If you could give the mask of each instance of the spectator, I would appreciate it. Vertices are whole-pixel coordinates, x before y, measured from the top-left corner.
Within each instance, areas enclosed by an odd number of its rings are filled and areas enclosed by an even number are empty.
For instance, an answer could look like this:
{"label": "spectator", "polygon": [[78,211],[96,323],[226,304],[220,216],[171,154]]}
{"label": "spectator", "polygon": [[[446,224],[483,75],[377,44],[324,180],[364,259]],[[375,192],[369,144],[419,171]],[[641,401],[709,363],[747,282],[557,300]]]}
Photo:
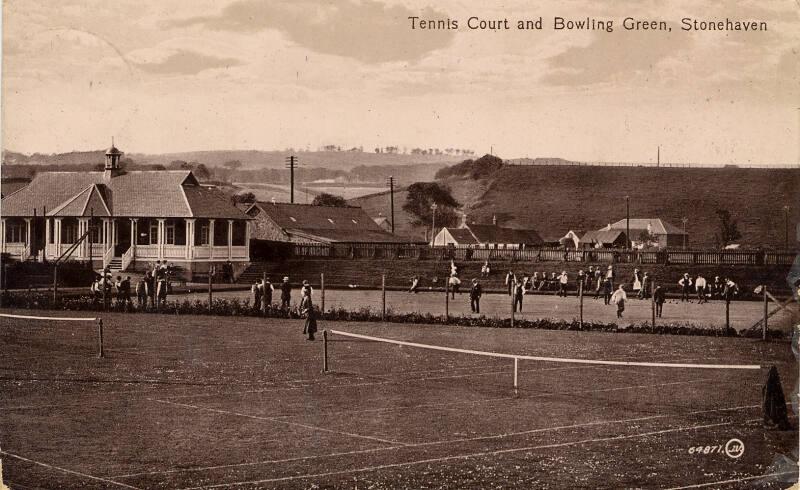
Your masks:
{"label": "spectator", "polygon": [[487,262],[486,260],[481,268],[481,273],[482,277],[489,277],[490,273],[490,268],[489,264],[487,259]]}
{"label": "spectator", "polygon": [[559,277],[557,277],[556,273],[552,272],[548,282],[548,289],[551,290],[557,290],[559,281]]}
{"label": "spectator", "polygon": [[290,306],[292,286],[289,282],[289,276],[283,277],[283,281],[281,285],[281,309],[288,310]]}
{"label": "spectator", "polygon": [[696,293],[698,300],[698,304],[706,303],[708,302],[706,294],[707,290],[707,282],[705,278],[699,273],[695,281],[695,287]]}
{"label": "spectator", "polygon": [[448,280],[448,284],[452,295],[452,299],[455,299],[455,294],[459,292],[461,282],[459,278],[453,273]]}
{"label": "spectator", "polygon": [[157,274],[155,278],[156,282],[156,306],[159,307],[166,304],[167,298],[167,275],[166,264],[158,269]]}
{"label": "spectator", "polygon": [[722,298],[725,285],[724,281],[719,276],[715,276],[713,283],[711,286],[712,290],[712,298],[716,299],[720,299]]}
{"label": "spectator", "polygon": [[558,276],[558,280],[559,286],[558,296],[564,297],[568,296],[567,295],[568,275],[566,271],[562,271],[562,273]]}
{"label": "spectator", "polygon": [[153,308],[155,307],[155,299],[156,295],[155,286],[155,278],[152,273],[148,271],[145,276],[147,287],[146,289],[150,304],[150,307]]}
{"label": "spectator", "polygon": [[148,294],[147,289],[147,284],[146,277],[149,273],[148,271],[138,282],[136,288],[137,302],[137,306],[140,308],[146,307]]}
{"label": "spectator", "polygon": [[412,277],[411,282],[411,286],[409,290],[410,293],[415,293],[415,295],[418,291],[419,285],[419,277],[415,275],[415,276]]}
{"label": "spectator", "polygon": [[654,289],[653,294],[653,299],[655,304],[656,316],[660,319],[662,315],[663,305],[665,301],[665,292],[662,286],[659,285]]}
{"label": "spectator", "polygon": [[739,295],[739,289],[737,285],[733,280],[729,278],[725,278],[725,285],[723,293],[723,298],[726,302],[728,304]]}
{"label": "spectator", "polygon": [[606,277],[603,282],[603,288],[604,304],[609,305],[611,300],[613,289],[613,284],[611,279]]}
{"label": "spectator", "polygon": [[132,305],[131,294],[131,281],[130,276],[126,276],[126,278],[122,280],[121,276],[118,276],[118,297],[118,304],[122,304],[125,309]]}
{"label": "spectator", "polygon": [[692,283],[691,279],[688,273],[684,273],[683,277],[678,281],[678,284],[681,289],[681,302],[689,301],[689,297]]}
{"label": "spectator", "polygon": [[651,287],[651,279],[648,272],[644,272],[642,280],[641,287],[638,294],[638,299],[645,299],[649,298],[649,290]]}
{"label": "spectator", "polygon": [[642,278],[640,270],[637,268],[635,268],[633,273],[632,282],[632,291],[638,295],[642,289]]}
{"label": "spectator", "polygon": [[479,314],[480,312],[480,299],[482,295],[482,288],[480,284],[477,279],[473,279],[470,294],[471,312]]}
{"label": "spectator", "polygon": [[620,284],[618,288],[611,297],[611,301],[617,306],[617,318],[622,318],[625,307],[625,301],[627,300],[627,296],[623,284]]}
{"label": "spectator", "polygon": [[253,309],[257,311],[261,311],[262,297],[263,291],[260,285],[258,280],[251,286],[251,294],[253,301]]}
{"label": "spectator", "polygon": [[272,306],[272,298],[274,290],[273,286],[270,282],[268,278],[264,278],[261,283],[262,299],[262,309]]}
{"label": "spectator", "polygon": [[312,289],[308,281],[304,279],[301,291],[301,301],[300,306],[301,314],[305,316],[304,328],[303,333],[308,335],[307,340],[311,341],[315,340],[314,335],[317,331],[316,313],[315,312],[312,300]]}
{"label": "spectator", "polygon": [[515,280],[512,291],[513,295],[513,312],[518,312],[516,311],[522,312],[523,295],[525,291],[524,288],[524,284],[520,281]]}
{"label": "spectator", "polygon": [[604,286],[604,279],[603,274],[599,266],[595,271],[594,283],[595,287],[595,293],[594,300],[599,299],[600,293]]}
{"label": "spectator", "polygon": [[505,283],[507,287],[509,297],[510,296],[512,295],[514,285],[516,281],[515,275],[514,275],[513,271],[509,271],[505,277]]}

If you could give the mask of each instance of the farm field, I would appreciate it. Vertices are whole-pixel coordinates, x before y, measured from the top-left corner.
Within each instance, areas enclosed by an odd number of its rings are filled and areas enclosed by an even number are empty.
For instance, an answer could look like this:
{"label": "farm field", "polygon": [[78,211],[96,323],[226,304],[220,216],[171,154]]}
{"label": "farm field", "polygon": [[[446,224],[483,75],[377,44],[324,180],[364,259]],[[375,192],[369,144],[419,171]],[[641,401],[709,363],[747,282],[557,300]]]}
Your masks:
{"label": "farm field", "polygon": [[[513,394],[511,360],[377,343],[332,334],[329,349],[331,373],[321,374],[322,344],[302,338],[302,321],[184,316],[104,314],[106,358],[97,358],[93,324],[0,318],[0,415],[4,482],[13,488],[481,488],[514,486],[528,488],[787,488],[793,475],[777,462],[796,448],[797,432],[765,429],[761,422],[761,390],[767,370],[724,370],[597,365],[520,361],[519,394]],[[786,396],[797,383],[797,368],[789,343],[727,338],[618,334],[363,323],[321,323],[322,328],[456,348],[562,358],[777,366]],[[722,448],[734,437],[745,445],[740,457],[729,457]],[[67,313],[24,310],[19,314],[60,315]]]}
{"label": "farm field", "polygon": [[[669,300],[664,306],[662,318],[657,319],[657,323],[683,323],[701,326],[711,326],[723,329],[725,325],[725,305],[723,301],[712,301],[700,305],[694,298],[691,303]],[[584,320],[608,323],[615,322],[622,326],[651,321],[651,304],[649,300],[628,299],[622,320],[616,318],[616,306],[604,304],[602,297],[595,299],[592,295],[584,297]],[[546,318],[570,321],[579,317],[579,300],[575,295],[564,298],[551,295],[526,295],[523,300],[523,312],[516,314],[515,318],[528,319]],[[415,295],[404,291],[386,291],[387,309],[397,313],[428,313],[439,315],[445,314],[445,298],[443,292],[421,292]],[[325,301],[326,310],[333,308],[352,310],[367,307],[380,311],[382,307],[381,291],[371,290],[337,290],[326,290]],[[750,328],[763,317],[763,303],[751,301],[736,301],[731,303],[730,316],[731,326],[737,330]],[[510,318],[511,298],[503,294],[485,294],[481,301],[481,313],[488,317]],[[792,303],[789,310],[781,310],[769,319],[770,328],[788,331],[792,325],[800,322],[800,314],[796,303]],[[468,292],[462,292],[449,301],[449,311],[451,315],[471,315]],[[249,291],[225,291],[213,293],[215,298],[236,298],[243,300],[252,298]],[[208,298],[207,292],[173,296],[172,299],[204,300]],[[320,292],[316,291],[314,301],[320,306]],[[279,294],[278,290],[273,295],[273,302],[279,302]],[[295,291],[293,301],[299,301],[299,291]],[[778,307],[770,304],[770,311]]]}

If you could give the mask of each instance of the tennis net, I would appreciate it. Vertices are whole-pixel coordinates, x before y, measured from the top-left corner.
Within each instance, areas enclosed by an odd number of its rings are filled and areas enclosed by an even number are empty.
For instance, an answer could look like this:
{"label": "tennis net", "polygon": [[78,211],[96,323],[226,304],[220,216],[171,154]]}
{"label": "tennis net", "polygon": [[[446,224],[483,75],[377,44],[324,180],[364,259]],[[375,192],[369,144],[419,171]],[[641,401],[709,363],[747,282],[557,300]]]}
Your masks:
{"label": "tennis net", "polygon": [[90,355],[94,353],[101,358],[105,356],[103,341],[103,320],[97,317],[46,316],[0,313],[1,335],[6,346],[15,349],[19,355],[47,356],[50,351],[70,351],[81,354]]}

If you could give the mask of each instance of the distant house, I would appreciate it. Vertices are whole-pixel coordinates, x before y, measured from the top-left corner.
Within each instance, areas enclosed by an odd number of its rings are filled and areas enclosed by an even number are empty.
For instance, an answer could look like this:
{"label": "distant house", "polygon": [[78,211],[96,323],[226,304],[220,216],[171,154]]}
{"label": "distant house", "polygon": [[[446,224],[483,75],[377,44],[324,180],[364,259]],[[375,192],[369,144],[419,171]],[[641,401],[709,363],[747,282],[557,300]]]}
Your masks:
{"label": "distant house", "polygon": [[[630,239],[634,248],[641,248],[649,245],[644,243],[641,239],[648,231],[653,240],[648,244],[658,248],[664,248],[681,247],[688,244],[688,234],[678,227],[658,218],[630,218]],[[608,225],[603,229],[610,230],[616,230],[627,231],[627,219],[623,219]]]}
{"label": "distant house", "polygon": [[585,233],[581,238],[579,242],[579,248],[626,248],[628,241],[624,231],[603,229],[604,230],[590,231]]}
{"label": "distant house", "polygon": [[408,243],[407,239],[391,234],[383,229],[359,207],[333,207],[258,201],[247,208],[245,212],[252,219],[252,238],[258,240],[311,244],[316,243],[324,244],[343,243]]}
{"label": "distant house", "polygon": [[569,248],[579,248],[581,238],[585,235],[585,231],[581,230],[569,230],[565,235],[558,240],[558,245],[563,246]]}
{"label": "distant house", "polygon": [[384,216],[380,215],[377,217],[373,218],[373,220],[379,227],[385,231],[390,232],[392,231],[392,224],[390,220]]}
{"label": "distant house", "polygon": [[464,224],[458,228],[443,227],[435,236],[433,242],[433,246],[461,246],[466,245],[475,248],[502,249],[517,249],[532,246],[538,246],[543,244],[543,240],[536,231],[528,229],[519,229],[502,227],[495,224]]}

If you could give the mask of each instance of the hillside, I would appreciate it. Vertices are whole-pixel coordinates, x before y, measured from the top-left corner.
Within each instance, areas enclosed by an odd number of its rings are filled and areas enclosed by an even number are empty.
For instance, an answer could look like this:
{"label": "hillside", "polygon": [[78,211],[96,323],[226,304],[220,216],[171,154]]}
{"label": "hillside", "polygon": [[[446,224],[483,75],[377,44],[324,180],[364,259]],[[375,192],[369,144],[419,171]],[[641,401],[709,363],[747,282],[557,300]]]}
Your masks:
{"label": "hillside", "polygon": [[[596,229],[625,217],[625,196],[630,195],[631,218],[659,217],[681,228],[681,217],[687,217],[690,244],[697,246],[715,246],[714,236],[719,226],[715,210],[720,208],[729,210],[743,236],[739,242],[747,246],[783,247],[784,238],[784,205],[792,206],[789,214],[790,240],[795,238],[794,230],[800,218],[800,169],[614,167],[588,166],[506,166],[477,180],[469,177],[452,176],[439,180],[450,186],[455,197],[464,204],[470,222],[489,223],[495,214],[501,224],[516,227],[532,227],[544,237],[561,237],[570,229]],[[350,202],[363,207],[372,213],[376,210],[387,214],[388,198],[384,196],[367,196]],[[409,218],[400,210],[405,196],[398,193],[396,199],[397,226],[407,234],[422,233],[408,226]]]}

